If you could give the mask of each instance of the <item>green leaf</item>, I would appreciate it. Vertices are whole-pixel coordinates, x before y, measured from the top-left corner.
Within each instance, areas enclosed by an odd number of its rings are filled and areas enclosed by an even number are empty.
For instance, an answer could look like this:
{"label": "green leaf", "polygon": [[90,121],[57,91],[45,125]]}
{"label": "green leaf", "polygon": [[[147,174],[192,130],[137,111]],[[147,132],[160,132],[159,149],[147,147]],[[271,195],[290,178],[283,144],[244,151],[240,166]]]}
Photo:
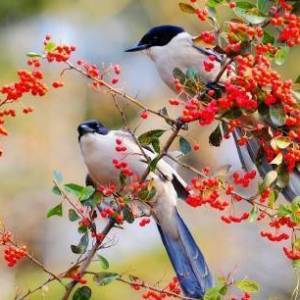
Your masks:
{"label": "green leaf", "polygon": [[278,176],[277,172],[274,170],[269,171],[266,175],[265,175],[262,186],[263,188],[264,189],[272,185],[276,180]]}
{"label": "green leaf", "polygon": [[295,81],[295,83],[300,83],[300,74]]}
{"label": "green leaf", "polygon": [[106,272],[99,272],[94,275],[94,280],[97,285],[104,286],[109,284],[115,280],[121,277],[120,276],[118,273]]}
{"label": "green leaf", "polygon": [[97,254],[100,264],[101,268],[105,270],[107,270],[109,268],[109,264],[108,260],[104,257],[98,254],[98,256]]}
{"label": "green leaf", "polygon": [[257,7],[261,13],[266,14],[268,12],[269,6],[267,5],[268,3],[268,1],[264,0],[257,0]]}
{"label": "green leaf", "polygon": [[27,55],[26,56],[31,58],[38,57],[42,57],[42,55],[38,53],[34,52],[29,52],[25,54]]}
{"label": "green leaf", "polygon": [[56,186],[55,185],[52,189],[52,193],[59,196],[61,195],[61,193],[60,189]]}
{"label": "green leaf", "polygon": [[77,197],[80,201],[83,201],[88,199],[94,194],[95,190],[96,189],[92,186],[86,186],[86,187],[78,185],[79,184],[70,183],[64,185],[64,189],[68,192],[72,194]]}
{"label": "green leaf", "polygon": [[208,0],[206,4],[208,7],[213,8],[214,8],[221,4],[225,2],[225,0]]}
{"label": "green leaf", "polygon": [[123,207],[123,216],[124,220],[131,224],[132,223],[134,222],[134,216],[129,206],[128,205],[125,205],[124,209]]}
{"label": "green leaf", "polygon": [[296,259],[298,260],[293,260],[292,263],[293,268],[298,269],[300,269],[300,259]]}
{"label": "green leaf", "polygon": [[255,205],[254,205],[251,210],[249,215],[248,219],[250,223],[254,222],[258,219],[257,218],[259,211],[258,207]]}
{"label": "green leaf", "polygon": [[69,209],[68,213],[68,217],[71,222],[77,221],[79,218],[80,220],[80,218],[74,209]]}
{"label": "green leaf", "polygon": [[126,185],[127,177],[121,172],[120,171],[119,177],[119,181],[121,185],[121,186],[125,186]]}
{"label": "green leaf", "polygon": [[156,138],[152,140],[152,144],[151,142],[153,148],[156,153],[160,153],[160,142],[158,138],[156,140]]}
{"label": "green leaf", "polygon": [[88,233],[85,233],[81,238],[79,244],[77,245],[71,245],[71,249],[73,253],[78,254],[84,254],[86,252],[88,245],[89,241],[89,237]]}
{"label": "green leaf", "polygon": [[289,52],[289,47],[286,46],[279,48],[275,55],[274,60],[275,63],[280,66],[284,64],[288,56]]}
{"label": "green leaf", "polygon": [[223,299],[223,296],[225,296],[227,292],[228,289],[225,283],[223,282],[218,281],[216,285],[214,287],[210,288],[207,289],[204,296],[203,300],[219,300]]}
{"label": "green leaf", "polygon": [[47,43],[44,48],[45,51],[50,52],[54,51],[56,48],[57,47],[55,43],[50,41],[50,42]]}
{"label": "green leaf", "polygon": [[283,188],[284,188],[288,185],[289,181],[289,173],[283,165],[281,165],[278,169],[278,177],[276,183],[277,186],[282,189]]}
{"label": "green leaf", "polygon": [[292,210],[288,207],[290,206],[284,205],[281,204],[278,209],[277,212],[277,214],[279,217],[288,216],[292,214]]}
{"label": "green leaf", "polygon": [[179,6],[181,10],[182,11],[186,13],[193,14],[197,11],[196,10],[192,5],[185,3],[179,3]]}
{"label": "green leaf", "polygon": [[241,280],[237,280],[235,283],[236,287],[242,291],[245,292],[251,293],[255,293],[259,291],[260,287],[258,283],[256,281],[247,279],[243,279]]}
{"label": "green leaf", "polygon": [[62,216],[63,214],[62,203],[58,204],[58,205],[54,207],[49,210],[48,209],[47,218],[49,218],[56,215],[57,216]]}
{"label": "green leaf", "polygon": [[145,133],[144,133],[138,137],[138,141],[143,145],[147,145],[151,144],[153,140],[158,139],[162,136],[165,131],[166,130],[160,129],[154,129],[156,130],[151,130]]}
{"label": "green leaf", "polygon": [[282,153],[278,153],[276,157],[270,162],[270,164],[279,165],[282,163],[283,159],[283,155]]}
{"label": "green leaf", "polygon": [[186,79],[186,75],[185,77],[184,71],[183,73],[179,68],[175,68],[173,71],[173,76],[174,78],[179,80],[181,84],[185,84],[184,83]]}
{"label": "green leaf", "polygon": [[79,288],[74,292],[74,294],[72,298],[72,300],[89,300],[91,297],[92,293],[91,289],[87,286],[83,286]]}
{"label": "green leaf", "polygon": [[179,140],[180,151],[185,155],[191,152],[192,148],[188,140],[183,137],[180,137]]}
{"label": "green leaf", "polygon": [[262,40],[263,44],[269,44],[267,43],[274,44],[275,40],[275,39],[271,34],[266,31],[264,31],[263,39]]}
{"label": "green leaf", "polygon": [[276,191],[272,190],[269,195],[268,200],[268,207],[273,208],[274,206],[274,204],[278,197],[278,193]]}
{"label": "green leaf", "polygon": [[78,198],[80,198],[82,191],[84,187],[77,184],[71,183],[67,184],[65,184],[64,187],[65,191],[66,191],[72,194]]}
{"label": "green leaf", "polygon": [[269,112],[270,118],[274,126],[279,127],[283,126],[285,124],[286,116],[283,106],[280,104],[276,104],[271,106],[270,107]]}
{"label": "green leaf", "polygon": [[255,5],[254,4],[247,1],[237,1],[236,3],[236,7],[247,10],[250,9],[255,8]]}
{"label": "green leaf", "polygon": [[62,172],[60,172],[56,170],[54,171],[53,172],[53,179],[58,183],[62,183],[63,179],[63,177],[61,173]]}
{"label": "green leaf", "polygon": [[236,4],[237,7],[233,9],[234,13],[239,17],[250,23],[255,25],[260,24],[265,21],[266,18],[262,15],[258,9],[252,3],[244,1],[240,1],[236,2]]}
{"label": "green leaf", "polygon": [[160,159],[160,156],[159,155],[157,156],[150,162],[149,167],[150,171],[154,171],[155,170],[158,163]]}
{"label": "green leaf", "polygon": [[147,187],[143,188],[139,193],[138,195],[139,199],[142,199],[140,200],[146,201],[151,199],[155,196],[156,192],[156,190],[152,185],[151,188]]}
{"label": "green leaf", "polygon": [[281,149],[284,149],[288,147],[291,143],[290,139],[287,137],[281,136],[283,137],[280,137],[274,138],[276,146]]}
{"label": "green leaf", "polygon": [[83,188],[81,192],[80,199],[78,200],[83,201],[89,199],[94,193],[95,192],[95,188],[92,186],[87,186]]}
{"label": "green leaf", "polygon": [[210,134],[209,139],[209,143],[212,145],[217,147],[220,146],[222,139],[222,135],[220,126],[218,125],[212,133]]}

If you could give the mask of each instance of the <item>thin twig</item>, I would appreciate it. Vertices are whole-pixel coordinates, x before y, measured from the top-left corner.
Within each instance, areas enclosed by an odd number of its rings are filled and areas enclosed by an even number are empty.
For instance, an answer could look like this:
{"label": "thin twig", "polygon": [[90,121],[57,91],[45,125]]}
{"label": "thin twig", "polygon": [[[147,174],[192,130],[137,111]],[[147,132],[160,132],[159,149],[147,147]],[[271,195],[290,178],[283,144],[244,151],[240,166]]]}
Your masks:
{"label": "thin twig", "polygon": [[164,289],[160,289],[150,285],[144,282],[133,282],[123,278],[124,277],[122,277],[115,279],[118,281],[126,284],[131,285],[137,286],[145,289],[160,293],[161,294],[165,294],[165,295],[180,299],[185,300],[196,300],[196,298],[193,298],[171,292]]}
{"label": "thin twig", "polygon": [[51,282],[55,280],[55,278],[51,277],[53,278],[50,278],[40,285],[34,289],[32,290],[28,290],[28,292],[22,296],[18,297],[15,297],[15,300],[23,300],[25,299],[34,293],[40,290],[44,287]]}
{"label": "thin twig", "polygon": [[104,80],[99,78],[95,78],[91,77],[88,73],[72,64],[70,61],[66,61],[65,63],[71,68],[69,69],[73,69],[80,73],[86,77],[98,83],[102,86],[105,86],[111,93],[119,96],[125,99],[126,99],[136,106],[145,111],[149,112],[162,118],[166,121],[171,123],[175,125],[176,121],[166,115],[165,115],[158,111],[151,109],[146,106],[140,101],[135,98],[132,97],[121,90],[112,86],[112,85],[108,83]]}
{"label": "thin twig", "polygon": [[[104,239],[102,240],[97,240],[96,242],[88,253],[85,260],[80,269],[79,272],[80,277],[84,275],[97,251],[101,245]],[[74,280],[69,283],[69,284],[63,297],[62,300],[67,300],[72,292],[74,288],[78,283],[79,282]],[[115,221],[111,218],[108,223],[102,231],[101,234],[105,237],[115,225]]]}

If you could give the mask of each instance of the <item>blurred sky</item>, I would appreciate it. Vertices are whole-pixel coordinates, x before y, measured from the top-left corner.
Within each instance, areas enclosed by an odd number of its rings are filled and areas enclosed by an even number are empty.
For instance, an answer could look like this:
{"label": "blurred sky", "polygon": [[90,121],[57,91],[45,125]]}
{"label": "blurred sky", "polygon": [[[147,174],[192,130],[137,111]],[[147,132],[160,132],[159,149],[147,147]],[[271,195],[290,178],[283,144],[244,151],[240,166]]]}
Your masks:
{"label": "blurred sky", "polygon": [[[11,136],[0,141],[5,152],[0,161],[0,217],[22,242],[28,244],[32,252],[55,270],[60,272],[73,258],[68,244],[77,242],[76,227],[61,219],[46,220],[46,210],[59,201],[50,193],[52,171],[56,169],[64,173],[65,181],[83,183],[86,173],[80,155],[77,139],[76,126],[86,118],[99,118],[110,127],[120,127],[120,119],[109,96],[96,94],[88,88],[86,81],[76,74],[66,73],[64,80],[66,86],[60,90],[51,91],[48,96],[41,99],[26,98],[25,103],[35,108],[35,113],[28,116],[22,114],[7,124]],[[0,0],[0,86],[14,80],[16,70],[26,66],[25,52],[40,50],[44,36],[49,32],[55,40],[73,44],[77,46],[76,58],[84,58],[93,63],[102,64],[119,63],[122,68],[121,88],[159,109],[171,94],[160,81],[154,68],[148,59],[142,55],[126,54],[122,51],[134,44],[149,27],[161,24],[178,24],[197,34],[203,27],[193,18],[180,12],[176,0],[117,0],[113,1],[95,0]],[[271,244],[259,238],[259,229],[254,223],[237,226],[225,226],[219,221],[218,214],[206,208],[190,209],[181,204],[181,211],[200,243],[214,273],[224,275],[234,270],[236,276],[247,276],[261,282],[264,290],[254,299],[264,299],[275,294],[281,299],[288,299],[288,294],[294,284],[293,270],[282,254],[280,246]],[[115,246],[107,251],[106,256],[112,259],[116,267],[123,265],[138,275],[142,274],[152,282],[172,276],[168,260],[162,248],[155,224],[142,229],[135,225],[127,226],[123,232],[114,231]],[[211,165],[215,167],[230,163],[234,169],[239,168],[236,152],[231,141],[226,141],[220,149],[208,149],[207,137],[209,130],[196,127],[192,136],[201,143],[200,155],[188,158],[198,165]],[[9,271],[0,261],[0,299],[12,299],[16,287],[33,287],[39,283],[36,270],[25,264],[17,272]],[[102,299],[119,299],[119,293],[126,299],[140,299],[137,295],[119,284],[103,294],[100,288],[96,288]],[[286,65],[281,70],[284,76],[297,77],[300,68],[294,63],[300,59],[299,49],[294,49]],[[59,78],[60,67],[44,66],[48,84]],[[158,119],[153,118],[143,123],[140,130],[163,126]],[[137,124],[136,112],[130,111],[133,125]],[[57,299],[53,296],[46,294],[44,299]],[[152,269],[159,260],[159,269]],[[21,102],[17,108],[23,109]],[[220,11],[223,18],[227,15]],[[35,299],[41,299],[38,294]]]}

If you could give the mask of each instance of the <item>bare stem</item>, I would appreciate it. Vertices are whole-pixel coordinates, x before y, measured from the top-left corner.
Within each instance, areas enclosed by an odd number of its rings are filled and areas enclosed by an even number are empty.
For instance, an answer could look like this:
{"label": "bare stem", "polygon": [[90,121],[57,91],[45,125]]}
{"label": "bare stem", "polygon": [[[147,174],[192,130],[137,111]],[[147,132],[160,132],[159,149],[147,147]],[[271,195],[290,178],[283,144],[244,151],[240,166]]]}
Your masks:
{"label": "bare stem", "polygon": [[[83,276],[90,265],[97,251],[100,247],[102,244],[103,240],[97,240],[96,242],[88,253],[79,271],[80,278],[82,276]],[[66,291],[62,299],[63,300],[67,300],[72,292],[74,288],[78,283],[79,282],[74,280],[69,283],[69,284],[66,289]],[[105,227],[101,232],[103,236],[107,236],[107,235],[115,225],[115,221],[111,218]]]}

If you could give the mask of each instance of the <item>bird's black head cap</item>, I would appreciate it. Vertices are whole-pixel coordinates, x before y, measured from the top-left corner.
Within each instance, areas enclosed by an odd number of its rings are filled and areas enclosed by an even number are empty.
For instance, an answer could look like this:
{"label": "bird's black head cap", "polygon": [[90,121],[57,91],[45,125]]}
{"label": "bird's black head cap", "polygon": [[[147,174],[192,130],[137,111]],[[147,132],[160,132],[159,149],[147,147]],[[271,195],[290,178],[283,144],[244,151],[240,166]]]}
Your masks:
{"label": "bird's black head cap", "polygon": [[184,32],[184,29],[180,27],[171,25],[164,25],[160,26],[154,27],[147,32],[142,38],[138,44],[138,45],[132,48],[125,50],[125,52],[132,52],[141,51],[149,48],[153,46],[163,46],[167,44],[176,36],[180,33]]}
{"label": "bird's black head cap", "polygon": [[88,133],[97,133],[103,135],[104,135],[108,134],[109,130],[109,129],[105,127],[102,123],[96,120],[89,120],[82,122],[77,128],[79,135],[79,139],[84,135]]}

